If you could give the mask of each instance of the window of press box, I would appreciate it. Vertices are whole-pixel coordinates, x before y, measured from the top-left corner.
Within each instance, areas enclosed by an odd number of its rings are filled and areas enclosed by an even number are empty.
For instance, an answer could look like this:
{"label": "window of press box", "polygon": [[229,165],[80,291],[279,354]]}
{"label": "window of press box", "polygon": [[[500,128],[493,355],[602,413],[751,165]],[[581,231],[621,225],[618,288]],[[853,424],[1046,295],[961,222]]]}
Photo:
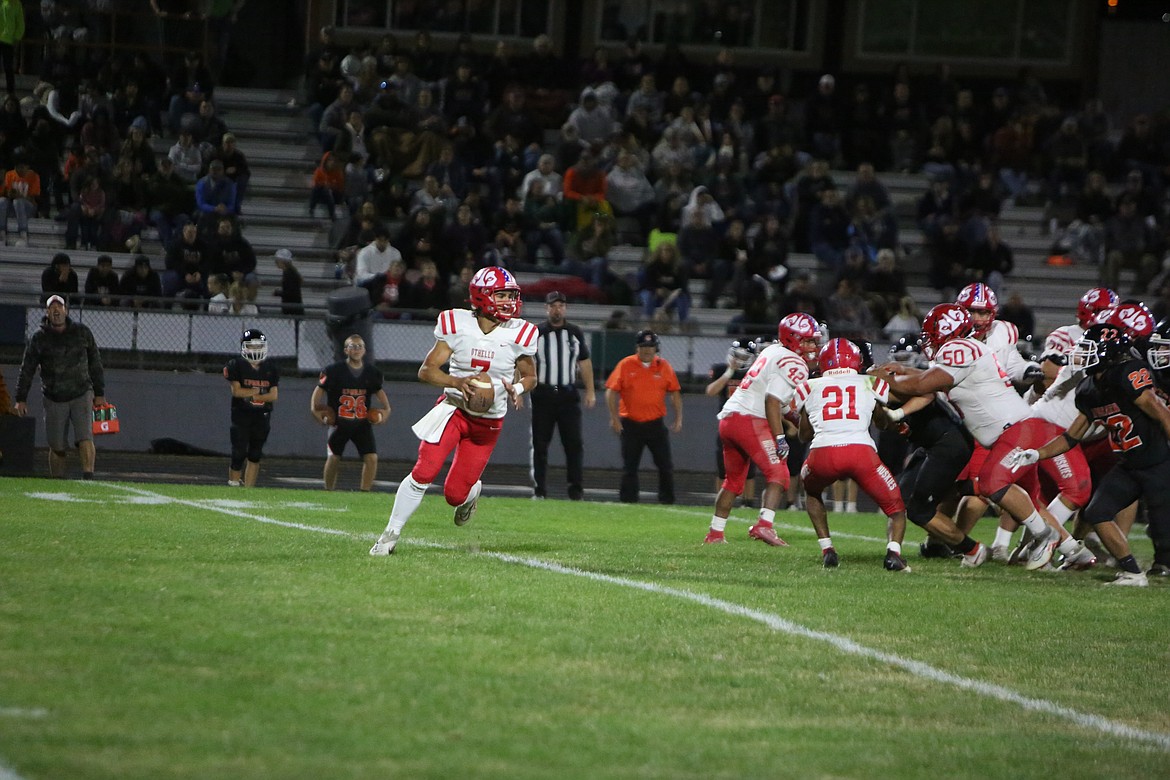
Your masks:
{"label": "window of press box", "polygon": [[549,32],[550,7],[553,0],[339,0],[336,7],[336,23],[338,27],[357,28],[374,28],[400,30],[426,30],[436,33],[462,33],[509,36],[533,37]]}
{"label": "window of press box", "polygon": [[934,60],[941,57],[952,59],[1033,61],[1066,64],[1071,60],[1076,20],[1082,16],[1083,0],[990,0],[974,4],[967,0],[861,0],[858,55],[887,55],[910,60],[921,58]]}
{"label": "window of press box", "polygon": [[797,52],[805,51],[809,43],[810,0],[676,0],[604,0],[600,23],[600,39],[604,41],[625,41],[633,37],[655,44],[701,45]]}

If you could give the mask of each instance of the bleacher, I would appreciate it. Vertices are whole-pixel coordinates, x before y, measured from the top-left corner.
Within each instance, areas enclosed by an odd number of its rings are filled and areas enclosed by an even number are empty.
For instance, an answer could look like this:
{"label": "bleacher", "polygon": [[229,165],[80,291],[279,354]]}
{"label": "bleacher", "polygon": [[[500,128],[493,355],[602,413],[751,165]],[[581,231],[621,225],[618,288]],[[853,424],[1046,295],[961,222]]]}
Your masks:
{"label": "bleacher", "polygon": [[[241,221],[243,233],[256,249],[261,288],[257,301],[263,311],[278,311],[279,303],[271,294],[281,278],[271,256],[279,248],[291,249],[304,280],[304,300],[308,311],[322,311],[329,292],[346,283],[337,279],[329,243],[330,221],[309,216],[307,205],[311,178],[319,153],[300,112],[289,108],[290,91],[220,87],[216,95],[221,114],[250,163],[252,175]],[[1000,218],[1001,237],[1015,252],[1015,271],[1008,279],[1004,296],[1017,291],[1034,310],[1040,335],[1069,321],[1075,302],[1086,288],[1096,283],[1095,266],[1050,267],[1045,262],[1051,242],[1043,209],[1006,206]],[[939,301],[938,293],[926,283],[926,258],[914,220],[915,201],[928,187],[925,175],[886,173],[878,176],[890,191],[898,219],[902,242],[909,252],[905,265],[910,291],[923,311]],[[0,265],[0,291],[38,293],[41,272],[64,246],[64,222],[35,218],[30,226],[30,247],[3,247]],[[692,307],[693,331],[707,335],[722,334],[735,311]],[[571,318],[586,328],[598,328],[616,308],[608,304],[573,303]],[[622,244],[614,248],[609,257],[611,270],[632,277],[642,260],[643,248]],[[144,233],[141,249],[160,270],[164,253],[152,228]],[[70,256],[83,286],[86,273],[95,263],[98,251],[70,251]],[[817,272],[817,261],[810,255],[793,254],[790,259],[791,269]],[[836,170],[832,175],[840,188],[849,187],[854,173]],[[115,255],[115,266],[119,272],[130,265],[130,254]],[[155,149],[163,154],[173,141],[156,137]],[[636,306],[627,311],[631,323],[640,321]],[[521,274],[521,283],[536,281],[538,274]]]}

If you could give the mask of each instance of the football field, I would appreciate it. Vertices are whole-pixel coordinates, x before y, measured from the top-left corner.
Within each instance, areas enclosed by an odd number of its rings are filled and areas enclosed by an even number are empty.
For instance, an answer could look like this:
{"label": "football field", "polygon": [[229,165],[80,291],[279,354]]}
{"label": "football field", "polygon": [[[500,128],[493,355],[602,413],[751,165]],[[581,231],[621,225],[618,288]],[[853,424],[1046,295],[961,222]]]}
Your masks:
{"label": "football field", "polygon": [[[778,531],[792,546],[774,549],[746,538],[753,512],[736,509],[725,545],[702,545],[710,508],[484,498],[472,523],[460,529],[435,489],[410,522],[394,557],[374,559],[366,553],[390,511],[390,494],[8,479],[0,485],[0,780],[79,778],[874,778],[1170,778],[1170,583],[1155,581],[1146,589],[1104,587],[1113,572],[1029,573],[990,562],[976,571],[917,556],[918,528],[907,533],[908,575],[883,571],[885,519],[874,515],[830,515],[841,569],[822,570],[818,546],[803,512],[777,515]],[[1150,545],[1141,526],[1132,537],[1139,560],[1149,566]],[[991,520],[983,520],[975,536],[991,540]]]}

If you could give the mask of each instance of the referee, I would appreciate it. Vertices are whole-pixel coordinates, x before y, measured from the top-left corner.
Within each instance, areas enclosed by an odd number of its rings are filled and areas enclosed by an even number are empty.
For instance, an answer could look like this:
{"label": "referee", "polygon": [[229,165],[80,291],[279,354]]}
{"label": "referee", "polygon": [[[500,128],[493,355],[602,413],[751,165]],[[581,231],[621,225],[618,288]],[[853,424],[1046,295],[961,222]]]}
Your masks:
{"label": "referee", "polygon": [[566,321],[567,299],[563,293],[554,290],[546,296],[547,320],[538,325],[538,345],[535,357],[538,382],[531,395],[532,415],[532,476],[534,484],[534,498],[543,499],[547,494],[547,470],[548,450],[555,430],[558,426],[565,453],[569,499],[576,501],[583,499],[583,449],[581,399],[577,385],[578,371],[584,385],[584,406],[593,409],[596,401],[593,372],[590,353],[581,328]]}

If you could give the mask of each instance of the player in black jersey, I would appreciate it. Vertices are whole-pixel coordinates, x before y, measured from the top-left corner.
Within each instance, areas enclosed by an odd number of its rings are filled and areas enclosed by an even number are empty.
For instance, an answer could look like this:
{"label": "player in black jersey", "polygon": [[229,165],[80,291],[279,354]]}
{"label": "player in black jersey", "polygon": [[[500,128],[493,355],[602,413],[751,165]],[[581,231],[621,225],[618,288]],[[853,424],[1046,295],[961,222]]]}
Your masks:
{"label": "player in black jersey", "polygon": [[279,373],[275,366],[267,361],[268,345],[266,336],[259,329],[247,329],[241,337],[241,356],[230,359],[223,369],[223,375],[231,384],[231,454],[228,485],[253,487],[257,480],[264,445],[269,435],[271,415],[274,403],[278,398]]}
{"label": "player in black jersey", "polygon": [[1071,360],[1073,365],[1084,370],[1087,376],[1076,388],[1076,406],[1080,413],[1066,432],[1038,449],[1019,449],[1009,454],[1009,466],[1024,466],[1067,451],[1085,435],[1093,423],[1099,423],[1107,430],[1110,442],[1120,461],[1102,479],[1083,513],[1121,569],[1112,585],[1146,586],[1148,581],[1131,552],[1126,538],[1114,521],[1116,514],[1139,498],[1145,498],[1150,520],[1148,531],[1154,543],[1156,560],[1163,565],[1170,564],[1170,449],[1170,411],[1157,394],[1149,364],[1131,354],[1131,340],[1124,329],[1107,322],[1089,327],[1075,347]]}
{"label": "player in black jersey", "polygon": [[[724,363],[714,364],[709,373],[710,381],[705,390],[706,395],[717,397],[719,402],[717,412],[734,392],[754,361],[761,347],[760,343],[747,338],[742,338],[732,342]],[[716,493],[720,488],[726,476],[722,442],[717,433],[715,455],[717,472]],[[753,462],[749,467],[748,475],[741,499],[746,506],[756,498],[754,480],[757,470]]]}
{"label": "player in black jersey", "polygon": [[[957,479],[969,461],[974,447],[972,437],[943,403],[932,397],[919,397],[908,401],[901,407],[886,412],[892,423],[903,427],[906,437],[915,448],[899,477],[899,487],[906,503],[907,518],[928,532],[929,538],[919,548],[923,557],[950,557],[953,551],[962,555],[961,565],[969,567],[978,566],[985,562],[989,553],[987,547],[969,536],[955,525],[953,516],[958,500]],[[890,347],[890,357],[903,369],[925,369],[926,363],[916,338],[904,337]]]}
{"label": "player in black jersey", "polygon": [[[364,363],[366,348],[363,338],[354,334],[345,340],[343,347],[346,359],[327,366],[320,375],[318,385],[313,391],[310,402],[311,412],[324,424],[334,423],[327,440],[329,453],[324,467],[323,478],[325,490],[335,490],[341,458],[347,443],[353,442],[363,462],[360,489],[367,492],[371,490],[376,475],[378,459],[372,425],[384,423],[390,411],[390,405],[383,387],[383,374],[374,365]],[[329,413],[320,412],[327,407]]]}

